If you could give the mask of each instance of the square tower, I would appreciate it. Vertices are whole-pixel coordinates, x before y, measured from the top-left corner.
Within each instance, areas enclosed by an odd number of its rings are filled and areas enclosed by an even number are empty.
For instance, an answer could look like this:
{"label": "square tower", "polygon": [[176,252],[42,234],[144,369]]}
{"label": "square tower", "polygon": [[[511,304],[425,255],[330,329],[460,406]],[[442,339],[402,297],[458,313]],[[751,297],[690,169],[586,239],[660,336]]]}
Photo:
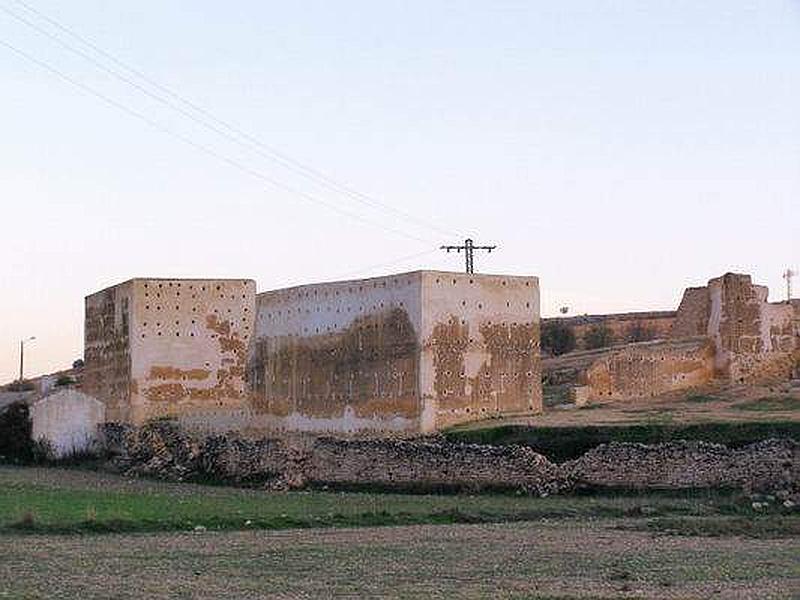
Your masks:
{"label": "square tower", "polygon": [[85,297],[85,372],[82,390],[107,404],[107,420],[136,424],[140,424],[152,418],[189,414],[214,416],[218,412],[244,411],[247,405],[245,378],[248,350],[253,330],[255,299],[255,282],[247,279],[133,279]]}
{"label": "square tower", "polygon": [[539,291],[537,278],[430,271],[420,271],[375,278],[308,285],[258,294],[254,350],[249,370],[253,393],[251,425],[256,427],[319,432],[431,432],[457,423],[502,415],[540,413],[542,406],[539,348]]}

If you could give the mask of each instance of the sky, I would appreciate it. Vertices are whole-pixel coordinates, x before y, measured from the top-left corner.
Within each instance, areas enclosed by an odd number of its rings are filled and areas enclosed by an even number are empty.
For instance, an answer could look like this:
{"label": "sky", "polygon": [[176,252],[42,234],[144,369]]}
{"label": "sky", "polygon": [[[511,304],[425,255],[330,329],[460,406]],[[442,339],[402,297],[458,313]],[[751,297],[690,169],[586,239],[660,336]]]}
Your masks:
{"label": "sky", "polygon": [[351,1],[194,1],[0,0],[0,282],[0,383],[17,376],[19,339],[36,336],[26,347],[26,376],[66,367],[83,354],[83,296],[134,276],[255,278],[260,291],[299,284],[429,268],[461,270],[463,256],[437,250],[471,236],[477,243],[499,245],[496,253],[476,255],[477,271],[539,276],[544,317],[567,305],[571,314],[676,308],[684,288],[730,271],[745,272],[771,288],[771,300],[784,298],[783,270],[800,267],[800,0],[721,1]]}

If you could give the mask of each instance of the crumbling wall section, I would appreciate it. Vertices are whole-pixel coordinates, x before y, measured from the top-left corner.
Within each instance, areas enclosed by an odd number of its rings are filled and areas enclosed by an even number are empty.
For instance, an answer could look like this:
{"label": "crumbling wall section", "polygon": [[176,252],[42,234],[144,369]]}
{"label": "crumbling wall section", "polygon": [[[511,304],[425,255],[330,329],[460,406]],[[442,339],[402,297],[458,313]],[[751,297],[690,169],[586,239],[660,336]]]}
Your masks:
{"label": "crumbling wall section", "polygon": [[670,335],[672,339],[707,335],[708,325],[710,314],[710,297],[708,287],[690,287],[685,290],[677,311],[676,316]]}
{"label": "crumbling wall section", "polygon": [[588,399],[622,400],[655,396],[668,392],[701,386],[710,382],[714,376],[714,345],[705,337],[680,340],[636,343],[601,354],[585,372],[583,382],[588,388]]}
{"label": "crumbling wall section", "polygon": [[127,422],[131,419],[131,363],[132,359],[130,346],[133,303],[133,281],[124,283],[85,297],[84,350],[85,365],[82,383],[82,389],[105,404],[109,420]]}
{"label": "crumbling wall section", "polygon": [[778,440],[772,439],[735,449],[721,445],[703,442],[677,442],[650,445],[630,443],[618,443],[604,444],[565,464],[564,468],[579,486],[642,489],[742,488],[750,492],[773,493],[782,498],[797,500],[800,495],[800,446],[795,440]]}
{"label": "crumbling wall section", "polygon": [[721,376],[734,382],[747,384],[790,379],[799,342],[794,330],[794,310],[790,303],[767,303],[767,287],[753,285],[749,275],[729,273],[721,277],[711,280],[708,287],[711,300],[711,307],[708,331],[716,343],[716,367]]}

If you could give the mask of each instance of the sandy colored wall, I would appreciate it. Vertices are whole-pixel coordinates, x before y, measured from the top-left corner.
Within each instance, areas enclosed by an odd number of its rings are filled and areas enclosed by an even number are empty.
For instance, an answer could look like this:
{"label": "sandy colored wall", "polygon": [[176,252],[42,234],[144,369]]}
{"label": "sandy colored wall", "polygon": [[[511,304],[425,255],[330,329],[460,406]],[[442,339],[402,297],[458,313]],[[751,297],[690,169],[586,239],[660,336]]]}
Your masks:
{"label": "sandy colored wall", "polygon": [[621,400],[650,397],[668,392],[701,386],[710,382],[714,376],[714,347],[709,339],[702,337],[673,341],[643,342],[608,351],[600,356],[584,373],[584,383],[589,387],[585,392],[590,400]]}
{"label": "sandy colored wall", "polygon": [[132,284],[135,301],[132,319],[131,353],[132,357],[131,382],[132,422],[139,423],[156,417],[236,411],[244,415],[247,405],[245,378],[248,353],[254,327],[255,282],[247,279],[135,279]]}
{"label": "sandy colored wall", "polygon": [[86,332],[85,365],[82,390],[106,403],[108,420],[139,424],[156,417],[237,411],[244,416],[247,405],[245,378],[248,349],[252,337],[255,303],[255,284],[252,280],[154,279],[135,279],[91,295],[86,300]]}
{"label": "sandy colored wall", "polygon": [[708,287],[692,287],[685,290],[676,314],[674,325],[669,336],[674,339],[697,336],[706,335],[710,316],[710,297]]}
{"label": "sandy colored wall", "polygon": [[421,409],[419,391],[419,360],[421,317],[421,273],[408,273],[394,276],[310,285],[258,294],[257,302],[256,341],[251,366],[251,382],[254,392],[252,426],[297,431],[352,432],[362,430],[393,432],[418,430]]}
{"label": "sandy colored wall", "polygon": [[32,425],[32,438],[37,441],[43,439],[48,442],[56,458],[60,458],[75,453],[95,450],[97,440],[98,426],[106,420],[105,404],[72,388],[64,388],[34,403],[30,410]]}
{"label": "sandy colored wall", "polygon": [[422,431],[430,431],[458,423],[500,415],[530,414],[542,411],[540,350],[539,287],[537,278],[438,272],[424,272],[422,282],[422,326],[421,391],[424,407],[421,425]]}
{"label": "sandy colored wall", "polygon": [[752,284],[750,276],[730,273],[710,281],[708,286],[711,303],[708,333],[716,343],[716,367],[720,375],[736,383],[753,383],[790,379],[794,366],[794,354],[800,346],[794,330],[794,309],[790,303],[767,303],[768,291],[766,287]]}
{"label": "sandy colored wall", "polygon": [[537,279],[427,271],[370,279],[313,285],[259,294],[255,344],[250,373],[255,397],[250,425],[298,431],[354,432],[358,431],[397,432],[431,431],[460,422],[502,414],[533,413],[542,409],[539,356],[539,300]]}
{"label": "sandy colored wall", "polygon": [[131,415],[130,410],[131,388],[131,354],[130,349],[131,327],[131,315],[133,308],[133,282],[129,281],[87,296],[85,300],[84,349],[85,366],[83,375],[82,390],[106,404],[108,420],[129,422]]}

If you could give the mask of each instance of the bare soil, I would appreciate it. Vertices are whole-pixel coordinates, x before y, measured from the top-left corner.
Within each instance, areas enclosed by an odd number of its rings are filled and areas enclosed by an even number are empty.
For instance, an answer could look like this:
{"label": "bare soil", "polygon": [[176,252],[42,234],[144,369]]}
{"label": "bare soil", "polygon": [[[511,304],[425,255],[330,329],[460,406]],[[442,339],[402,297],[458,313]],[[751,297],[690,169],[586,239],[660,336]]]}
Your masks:
{"label": "bare soil", "polygon": [[687,392],[677,392],[654,397],[596,403],[580,408],[569,402],[563,402],[554,406],[546,406],[543,414],[531,417],[507,418],[469,424],[455,429],[467,429],[510,424],[530,425],[540,427],[638,424],[684,424],[718,422],[751,422],[800,421],[800,388],[784,384],[771,387],[728,386],[712,386]]}
{"label": "bare soil", "polygon": [[800,588],[800,541],[727,538],[654,537],[648,533],[619,530],[617,521],[575,521],[480,525],[416,526],[329,530],[299,530],[272,532],[181,533],[138,535],[0,537],[0,597],[27,598],[323,598],[327,597],[438,598],[549,598],[791,598]]}

